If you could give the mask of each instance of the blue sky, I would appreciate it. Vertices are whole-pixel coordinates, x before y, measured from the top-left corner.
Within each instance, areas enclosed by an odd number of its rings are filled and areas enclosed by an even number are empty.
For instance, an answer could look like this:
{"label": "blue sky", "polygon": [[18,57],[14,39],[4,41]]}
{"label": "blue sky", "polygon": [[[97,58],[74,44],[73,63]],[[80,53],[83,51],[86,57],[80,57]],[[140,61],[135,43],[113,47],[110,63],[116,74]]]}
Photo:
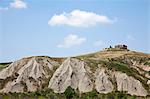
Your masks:
{"label": "blue sky", "polygon": [[150,53],[150,30],[149,26],[150,20],[150,0],[0,0],[0,58],[0,62],[14,61],[23,57],[43,55],[56,57],[71,56],[92,52],[101,50],[106,47],[113,46],[117,44],[124,44],[128,45],[129,49],[146,53]]}

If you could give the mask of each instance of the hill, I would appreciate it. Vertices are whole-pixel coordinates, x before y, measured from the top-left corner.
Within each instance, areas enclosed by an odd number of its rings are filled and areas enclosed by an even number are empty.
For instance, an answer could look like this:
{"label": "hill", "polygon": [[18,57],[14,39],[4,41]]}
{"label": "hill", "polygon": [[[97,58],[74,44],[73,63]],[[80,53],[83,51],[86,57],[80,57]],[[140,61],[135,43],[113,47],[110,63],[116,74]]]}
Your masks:
{"label": "hill", "polygon": [[111,48],[109,49],[89,54],[72,57],[60,58],[54,58],[46,56],[36,56],[24,58],[11,63],[5,64],[0,65],[4,67],[0,69],[0,89],[1,97],[3,97],[3,94],[7,95],[16,93],[17,94],[23,94],[23,95],[27,94],[38,93],[41,97],[43,93],[44,95],[43,97],[50,97],[45,94],[47,93],[51,94],[54,98],[70,96],[78,98],[86,96],[91,97],[104,97],[107,95],[114,96],[119,94],[121,96],[126,95],[126,98],[131,96],[132,97],[145,97],[149,98],[150,94],[150,54],[146,54],[144,53],[126,50]]}

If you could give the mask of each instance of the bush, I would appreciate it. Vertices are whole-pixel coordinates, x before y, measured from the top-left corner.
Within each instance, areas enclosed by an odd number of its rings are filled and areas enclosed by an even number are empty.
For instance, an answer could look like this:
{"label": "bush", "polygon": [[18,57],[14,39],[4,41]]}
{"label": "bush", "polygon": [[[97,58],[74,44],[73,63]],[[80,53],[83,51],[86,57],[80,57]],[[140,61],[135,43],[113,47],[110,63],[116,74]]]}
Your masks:
{"label": "bush", "polygon": [[106,99],[116,99],[114,97],[115,95],[111,93],[109,93],[106,95]]}
{"label": "bush", "polygon": [[81,99],[97,99],[98,95],[98,92],[94,91],[93,91],[86,93],[82,94]]}
{"label": "bush", "polygon": [[69,99],[74,98],[72,97],[76,94],[75,93],[74,89],[73,89],[69,86],[64,93],[67,99]]}
{"label": "bush", "polygon": [[126,92],[116,92],[116,98],[119,99],[127,99],[127,97],[125,93]]}

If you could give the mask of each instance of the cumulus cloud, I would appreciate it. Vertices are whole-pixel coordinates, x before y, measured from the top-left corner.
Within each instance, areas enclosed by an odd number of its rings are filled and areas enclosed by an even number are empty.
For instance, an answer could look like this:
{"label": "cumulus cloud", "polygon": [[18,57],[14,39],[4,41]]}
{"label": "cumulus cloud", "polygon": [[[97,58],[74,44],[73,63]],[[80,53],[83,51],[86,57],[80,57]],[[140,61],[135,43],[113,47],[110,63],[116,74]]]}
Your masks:
{"label": "cumulus cloud", "polygon": [[48,24],[53,26],[56,25],[66,25],[80,27],[86,27],[93,26],[99,23],[104,24],[112,23],[115,21],[113,20],[112,20],[106,16],[97,14],[92,12],[83,11],[79,10],[73,10],[73,11],[69,13],[63,12],[62,14],[51,16],[53,17],[49,20]]}
{"label": "cumulus cloud", "polygon": [[27,8],[27,4],[21,0],[14,0],[11,4],[10,2],[10,7],[18,9],[23,9]]}
{"label": "cumulus cloud", "polygon": [[78,46],[82,44],[86,41],[86,38],[82,37],[80,37],[77,35],[73,34],[69,34],[68,36],[64,38],[63,42],[56,46],[59,48],[69,48],[74,46]]}

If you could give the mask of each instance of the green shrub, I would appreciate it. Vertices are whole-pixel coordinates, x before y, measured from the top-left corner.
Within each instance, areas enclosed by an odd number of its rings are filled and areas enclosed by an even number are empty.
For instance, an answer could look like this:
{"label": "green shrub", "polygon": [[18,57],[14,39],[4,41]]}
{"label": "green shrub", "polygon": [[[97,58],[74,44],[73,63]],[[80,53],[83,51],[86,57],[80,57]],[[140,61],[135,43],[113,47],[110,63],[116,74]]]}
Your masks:
{"label": "green shrub", "polygon": [[69,86],[64,93],[67,99],[69,99],[74,98],[72,97],[76,94],[75,93],[74,89],[73,89]]}
{"label": "green shrub", "polygon": [[115,95],[111,93],[108,93],[106,96],[107,99],[116,99],[114,97]]}
{"label": "green shrub", "polygon": [[93,91],[81,94],[81,97],[79,98],[84,99],[97,99],[98,95],[98,91],[97,93],[95,90]]}

